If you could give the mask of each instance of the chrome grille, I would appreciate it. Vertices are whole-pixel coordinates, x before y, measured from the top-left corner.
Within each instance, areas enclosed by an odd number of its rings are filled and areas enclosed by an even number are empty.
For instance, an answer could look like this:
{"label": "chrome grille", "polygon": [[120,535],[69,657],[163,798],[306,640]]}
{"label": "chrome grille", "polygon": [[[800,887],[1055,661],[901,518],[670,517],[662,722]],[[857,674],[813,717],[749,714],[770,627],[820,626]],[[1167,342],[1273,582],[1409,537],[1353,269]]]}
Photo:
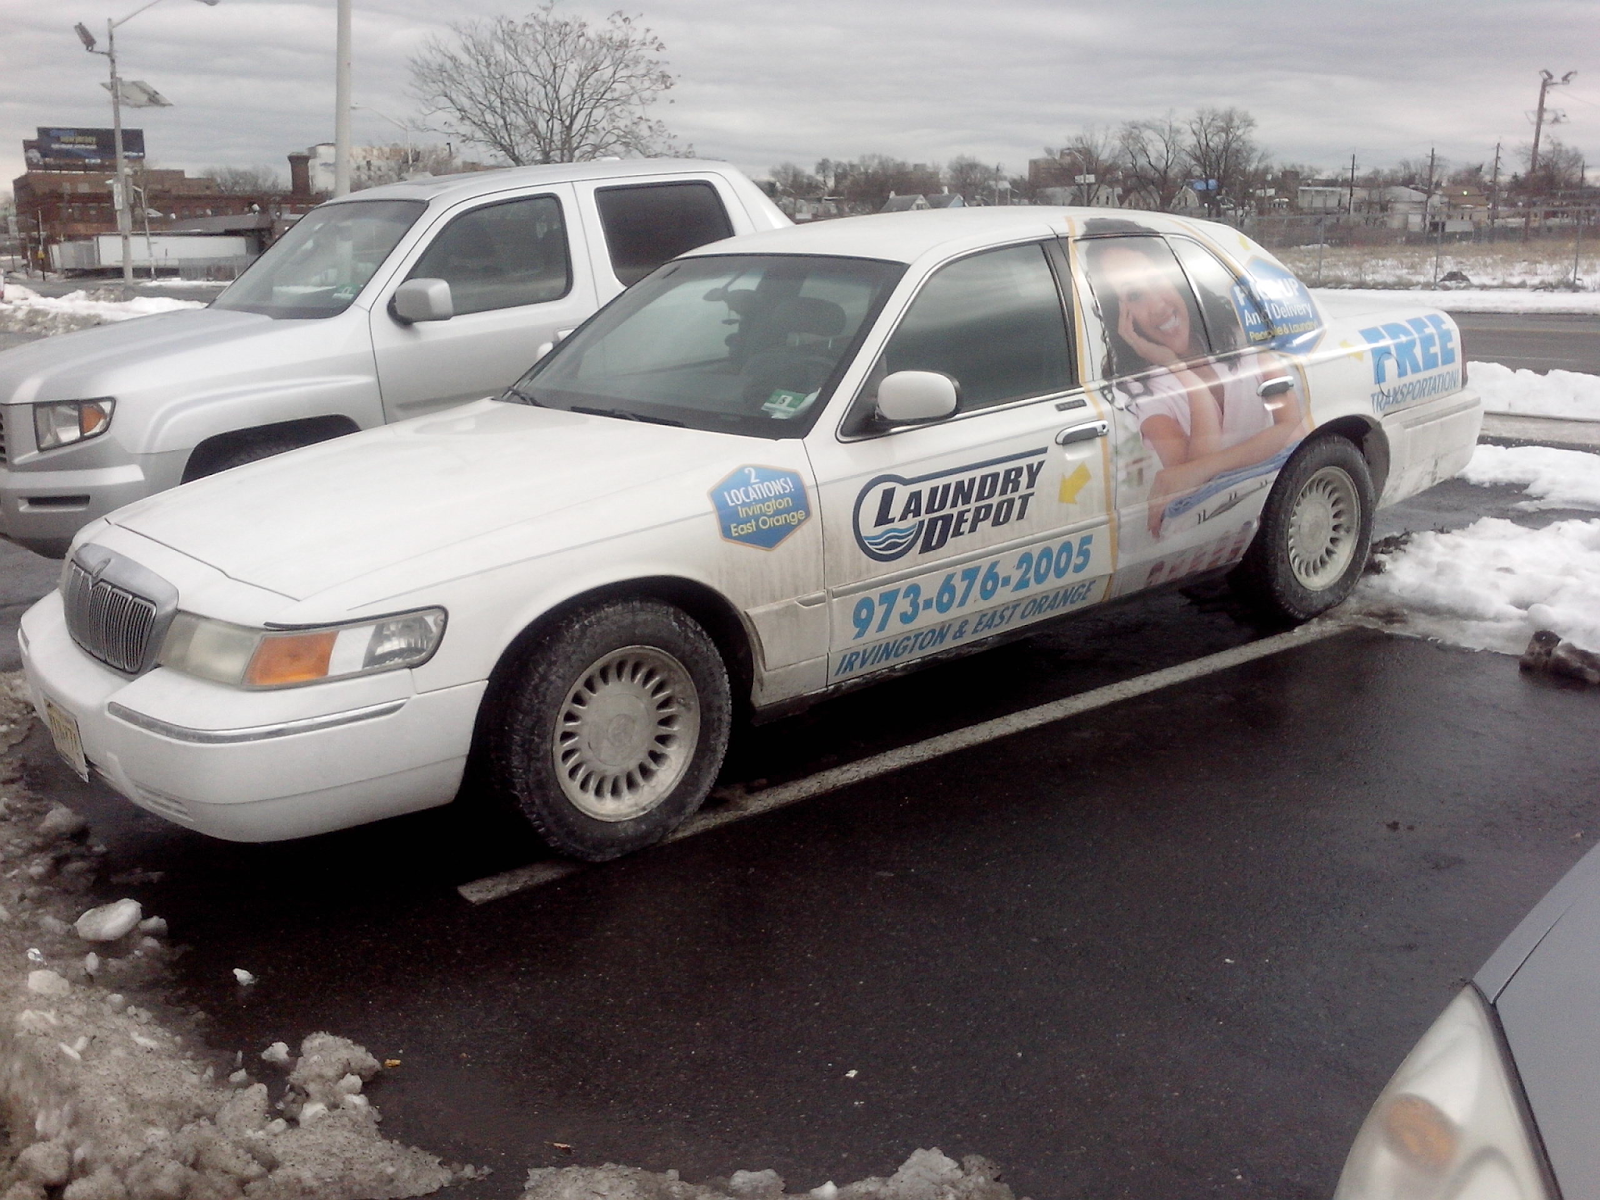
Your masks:
{"label": "chrome grille", "polygon": [[163,579],[121,555],[92,544],[79,548],[68,565],[62,588],[67,628],[75,643],[88,654],[116,670],[132,675],[151,668],[176,608],[177,591]]}

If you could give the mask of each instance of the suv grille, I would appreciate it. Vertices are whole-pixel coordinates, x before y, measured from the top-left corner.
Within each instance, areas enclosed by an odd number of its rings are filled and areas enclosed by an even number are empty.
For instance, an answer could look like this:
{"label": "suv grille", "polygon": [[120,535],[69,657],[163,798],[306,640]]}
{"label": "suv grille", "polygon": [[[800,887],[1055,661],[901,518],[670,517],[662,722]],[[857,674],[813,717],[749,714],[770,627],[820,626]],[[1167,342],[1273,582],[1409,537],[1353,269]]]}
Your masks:
{"label": "suv grille", "polygon": [[127,558],[92,543],[78,549],[66,571],[62,586],[67,628],[75,643],[91,656],[120,672],[136,675],[152,667],[176,608],[177,592],[169,583]]}

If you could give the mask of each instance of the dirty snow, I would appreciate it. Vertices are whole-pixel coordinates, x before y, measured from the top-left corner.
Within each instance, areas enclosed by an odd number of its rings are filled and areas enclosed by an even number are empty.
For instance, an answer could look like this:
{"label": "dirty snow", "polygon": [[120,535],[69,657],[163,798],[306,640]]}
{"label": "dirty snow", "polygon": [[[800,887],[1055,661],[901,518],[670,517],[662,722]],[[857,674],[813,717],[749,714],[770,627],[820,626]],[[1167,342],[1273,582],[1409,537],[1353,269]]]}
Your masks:
{"label": "dirty snow", "polygon": [[102,288],[93,292],[77,291],[62,297],[43,296],[24,286],[8,282],[4,288],[5,299],[0,304],[0,330],[52,334],[67,332],[102,324],[180,310],[204,307],[201,301],[152,296],[139,296],[125,300],[112,298],[120,293],[120,288]]}
{"label": "dirty snow", "polygon": [[[1600,519],[1568,519],[1535,530],[1502,518],[1485,517],[1461,530],[1408,534],[1374,553],[1380,572],[1365,578],[1343,611],[1347,616],[1462,646],[1521,655],[1536,631],[1548,630],[1586,650],[1600,651]],[[1600,455],[1538,447],[1479,446],[1463,475],[1470,483],[1522,485],[1528,495],[1526,508],[1600,508]]]}
{"label": "dirty snow", "polygon": [[1309,286],[1376,288],[1433,287],[1435,279],[1449,289],[1541,289],[1595,290],[1600,284],[1600,241],[1591,234],[1584,236],[1577,266],[1578,288],[1573,287],[1575,245],[1571,239],[1541,238],[1524,243],[1519,239],[1488,243],[1459,243],[1376,246],[1325,246],[1321,251],[1314,245],[1279,249],[1274,253]]}
{"label": "dirty snow", "polygon": [[1530,497],[1519,506],[1529,509],[1566,508],[1589,508],[1600,511],[1600,456],[1590,453],[1539,446],[1503,447],[1481,443],[1461,475],[1468,482],[1479,485],[1514,485],[1523,487]]}
{"label": "dirty snow", "polygon": [[1600,421],[1600,376],[1561,370],[1552,370],[1544,374],[1525,369],[1514,370],[1497,363],[1471,362],[1468,367],[1470,384],[1482,395],[1486,410],[1491,412]]}
{"label": "dirty snow", "polygon": [[717,1179],[698,1185],[681,1181],[674,1170],[661,1174],[610,1164],[600,1167],[535,1168],[529,1171],[522,1200],[781,1200],[808,1197],[812,1200],[1013,1200],[1013,1191],[1002,1181],[996,1165],[976,1155],[965,1156],[959,1164],[934,1148],[915,1151],[891,1177],[871,1177],[841,1187],[829,1182],[807,1192],[787,1192],[783,1179],[772,1170],[738,1171],[726,1180]]}
{"label": "dirty snow", "polygon": [[[8,1200],[45,1200],[47,1193],[69,1200],[196,1200],[200,1197],[245,1197],[249,1200],[349,1200],[421,1196],[479,1171],[445,1166],[432,1155],[383,1139],[366,1088],[382,1069],[366,1049],[325,1032],[304,1038],[296,1056],[284,1045],[253,1078],[249,1069],[218,1079],[230,1066],[217,1063],[185,1026],[196,1015],[154,1011],[169,957],[165,923],[129,898],[93,908],[87,898],[97,882],[103,848],[88,843],[88,829],[67,810],[48,804],[28,790],[14,758],[0,757],[0,965],[0,1036],[0,1196]],[[21,673],[0,674],[0,756],[21,741],[34,723]],[[86,955],[85,929],[98,940]]]}

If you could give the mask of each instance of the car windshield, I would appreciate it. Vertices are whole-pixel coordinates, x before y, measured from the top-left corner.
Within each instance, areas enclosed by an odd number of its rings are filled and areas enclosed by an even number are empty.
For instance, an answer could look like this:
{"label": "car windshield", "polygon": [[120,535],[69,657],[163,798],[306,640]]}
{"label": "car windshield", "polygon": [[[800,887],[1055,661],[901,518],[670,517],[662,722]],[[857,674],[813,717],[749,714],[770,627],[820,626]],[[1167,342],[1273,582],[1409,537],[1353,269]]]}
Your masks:
{"label": "car windshield", "polygon": [[812,425],[856,346],[906,267],[876,260],[804,256],[704,256],[671,262],[631,288],[530,371],[504,398],[567,410],[773,438],[801,437]]}
{"label": "car windshield", "polygon": [[344,311],[427,206],[419,200],[373,200],[320,206],[304,216],[214,301],[214,307],[258,313],[280,319],[329,317]]}

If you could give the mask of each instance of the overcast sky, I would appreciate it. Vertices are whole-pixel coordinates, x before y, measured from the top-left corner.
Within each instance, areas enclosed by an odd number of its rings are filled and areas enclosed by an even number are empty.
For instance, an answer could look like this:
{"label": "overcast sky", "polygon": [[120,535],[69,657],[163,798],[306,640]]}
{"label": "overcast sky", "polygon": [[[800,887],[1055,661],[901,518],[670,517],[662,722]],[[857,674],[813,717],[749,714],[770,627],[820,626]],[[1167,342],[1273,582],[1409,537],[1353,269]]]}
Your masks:
{"label": "overcast sky", "polygon": [[[725,158],[758,175],[776,163],[879,152],[921,163],[969,153],[1019,174],[1044,145],[1058,145],[1083,126],[1235,104],[1256,116],[1260,143],[1279,161],[1383,166],[1436,149],[1454,163],[1488,161],[1500,139],[1510,160],[1530,139],[1540,68],[1579,74],[1551,97],[1569,121],[1553,132],[1600,163],[1600,3],[1591,0],[1345,0],[1339,4],[1246,0],[916,0],[649,0],[627,7],[660,35],[679,84],[656,112],[703,157]],[[176,106],[129,113],[129,124],[144,127],[152,164],[188,168],[269,164],[286,175],[285,154],[332,137],[334,0],[164,0],[119,30],[119,57],[125,77],[148,81]],[[21,143],[38,125],[109,126],[105,60],[85,53],[70,27],[80,19],[102,37],[106,21],[137,9],[139,0],[0,0],[0,181],[22,173]],[[526,12],[502,0],[355,0],[354,97],[357,144],[397,141],[404,135],[378,113],[403,121],[418,115],[406,92],[408,58],[448,20]],[[566,0],[565,10],[602,18],[612,5]]]}

